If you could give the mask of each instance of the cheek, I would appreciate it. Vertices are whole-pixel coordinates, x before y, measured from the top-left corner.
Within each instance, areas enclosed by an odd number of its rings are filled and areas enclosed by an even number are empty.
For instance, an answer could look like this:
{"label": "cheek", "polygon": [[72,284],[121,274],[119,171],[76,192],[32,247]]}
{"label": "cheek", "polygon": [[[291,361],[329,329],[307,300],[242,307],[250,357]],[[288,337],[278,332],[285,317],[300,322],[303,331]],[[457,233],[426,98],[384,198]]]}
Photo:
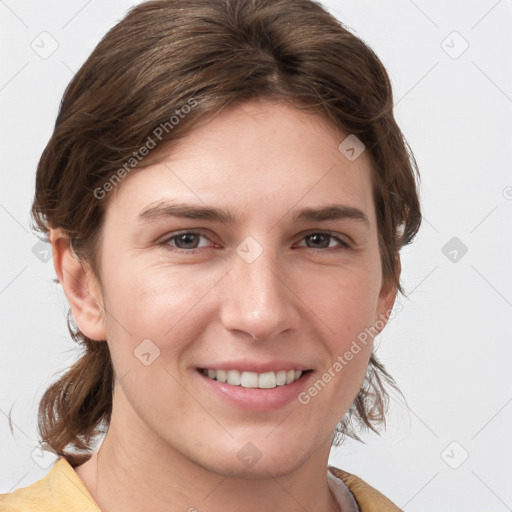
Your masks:
{"label": "cheek", "polygon": [[[105,303],[110,331],[114,335],[118,330],[123,337],[129,332],[133,342],[149,338],[165,347],[173,343],[174,333],[193,341],[195,331],[210,321],[235,294],[245,292],[245,287],[237,291],[236,285],[225,275],[225,268],[208,268],[167,263],[160,261],[148,264],[142,260],[132,259],[130,263],[117,260],[107,268],[104,277]],[[335,354],[344,349],[346,342],[359,334],[373,320],[378,292],[375,284],[381,281],[372,269],[371,261],[362,261],[356,264],[332,266],[316,264],[288,268],[283,276],[292,291],[289,298],[308,320],[320,336],[326,335]]]}
{"label": "cheek", "polygon": [[[327,403],[342,414],[350,405],[356,397],[365,375],[371,353],[373,339],[371,334],[377,303],[379,277],[365,267],[359,270],[340,272],[336,279],[324,279],[324,292],[317,291],[310,295],[312,307],[315,314],[326,327],[323,340],[327,353],[327,357],[316,379],[307,390],[303,398],[304,402],[310,400],[316,404],[312,407],[325,407]],[[335,414],[334,420],[340,420]]]}
{"label": "cheek", "polygon": [[186,319],[187,325],[196,323],[190,320],[202,310],[199,301],[216,283],[203,272],[201,280],[193,276],[191,271],[179,265],[158,266],[136,265],[136,263],[127,268],[120,265],[112,270],[107,279],[105,288],[108,292],[106,303],[110,318],[111,327],[116,331],[123,329],[128,332],[133,339],[153,338],[161,343],[172,336],[173,330],[178,330]]}
{"label": "cheek", "polygon": [[[129,266],[118,262],[118,266],[112,265],[104,280],[107,293],[105,302],[107,310],[108,343],[116,375],[124,397],[141,416],[151,421],[157,411],[165,416],[168,410],[174,412],[162,423],[171,425],[175,421],[180,421],[181,411],[190,406],[179,383],[183,378],[177,366],[177,357],[199,334],[200,327],[194,317],[194,312],[199,309],[198,298],[204,294],[200,287],[190,282],[182,268],[175,266],[165,270],[136,265],[132,261]],[[162,404],[169,404],[169,409],[162,410]]]}
{"label": "cheek", "polygon": [[308,287],[304,288],[304,301],[311,309],[313,313],[325,326],[331,348],[338,350],[343,350],[348,341],[356,338],[365,328],[370,327],[374,319],[378,301],[378,290],[377,285],[381,280],[373,273],[369,271],[367,266],[355,269],[344,269],[339,272],[326,275],[322,278],[317,280],[318,286],[312,287],[310,282]]}

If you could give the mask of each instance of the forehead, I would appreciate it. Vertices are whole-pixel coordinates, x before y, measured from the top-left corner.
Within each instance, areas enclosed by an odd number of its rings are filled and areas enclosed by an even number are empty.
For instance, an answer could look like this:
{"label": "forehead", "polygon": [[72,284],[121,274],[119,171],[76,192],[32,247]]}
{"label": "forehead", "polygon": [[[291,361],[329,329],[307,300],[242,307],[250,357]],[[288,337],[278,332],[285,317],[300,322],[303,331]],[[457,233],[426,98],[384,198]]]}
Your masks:
{"label": "forehead", "polygon": [[370,219],[374,217],[371,188],[371,163],[366,151],[352,162],[338,148],[349,134],[342,132],[320,115],[305,112],[288,105],[263,99],[254,99],[237,105],[232,105],[194,127],[184,138],[174,142],[168,153],[160,161],[125,178],[116,191],[111,210],[122,210],[123,215],[135,216],[145,207],[160,200],[177,199],[199,205],[222,206],[247,217],[291,209],[295,206],[305,207],[328,203],[341,203],[362,209]]}

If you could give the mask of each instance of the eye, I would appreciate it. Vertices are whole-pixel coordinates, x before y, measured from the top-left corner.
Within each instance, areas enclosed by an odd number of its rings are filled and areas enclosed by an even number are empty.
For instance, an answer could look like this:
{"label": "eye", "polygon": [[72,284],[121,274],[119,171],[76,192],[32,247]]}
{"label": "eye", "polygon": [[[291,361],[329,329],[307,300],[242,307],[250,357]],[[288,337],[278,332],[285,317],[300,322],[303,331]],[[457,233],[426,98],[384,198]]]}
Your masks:
{"label": "eye", "polygon": [[[332,248],[335,250],[345,249],[350,247],[348,243],[328,232],[315,232],[306,235],[302,238],[306,241],[306,245],[308,248],[319,249],[328,249]],[[338,246],[337,248],[329,243],[334,241]],[[308,241],[313,244],[309,246]]]}
{"label": "eye", "polygon": [[195,250],[199,248],[198,243],[201,237],[205,239],[205,240],[209,240],[205,235],[199,232],[193,232],[188,231],[175,234],[162,240],[161,245],[167,246],[171,245],[171,247],[182,253],[195,253]]}
{"label": "eye", "polygon": [[[205,240],[209,241],[208,237],[201,232],[183,231],[185,232],[175,233],[162,240],[159,244],[179,253],[194,254],[198,249],[212,247],[211,245],[199,245],[201,237]],[[338,237],[329,232],[314,232],[303,236],[302,240],[306,241],[306,247],[314,249],[330,249],[335,251],[350,248],[350,245]]]}

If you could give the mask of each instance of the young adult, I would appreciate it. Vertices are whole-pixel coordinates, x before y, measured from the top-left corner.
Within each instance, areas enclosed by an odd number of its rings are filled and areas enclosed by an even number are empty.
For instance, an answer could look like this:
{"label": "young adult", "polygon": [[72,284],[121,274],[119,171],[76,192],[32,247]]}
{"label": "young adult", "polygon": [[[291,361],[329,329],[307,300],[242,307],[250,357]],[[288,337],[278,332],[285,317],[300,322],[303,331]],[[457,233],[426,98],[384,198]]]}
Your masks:
{"label": "young adult", "polygon": [[[384,384],[395,384],[373,352],[372,339],[385,327],[400,288],[400,248],[413,240],[421,221],[414,160],[394,119],[390,81],[375,53],[312,0],[156,0],[137,5],[105,36],[71,82],[64,95],[54,132],[38,165],[33,215],[40,229],[51,241],[55,268],[71,307],[73,337],[84,346],[84,355],[44,394],[40,406],[40,438],[60,457],[44,479],[0,498],[0,511],[39,510],[102,512],[255,510],[372,512],[400,509],[359,477],[327,465],[331,447],[347,436],[358,438],[355,427],[375,429],[384,421],[388,396]],[[91,446],[101,433],[106,434],[97,452]]]}

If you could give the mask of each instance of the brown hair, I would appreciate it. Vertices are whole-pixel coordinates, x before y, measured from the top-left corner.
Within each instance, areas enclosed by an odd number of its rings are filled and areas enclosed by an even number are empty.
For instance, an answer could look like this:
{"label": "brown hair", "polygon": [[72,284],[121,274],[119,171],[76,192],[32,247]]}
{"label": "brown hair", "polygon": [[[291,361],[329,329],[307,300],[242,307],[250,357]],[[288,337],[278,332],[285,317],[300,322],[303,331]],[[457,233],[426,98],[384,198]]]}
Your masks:
{"label": "brown hair", "polygon": [[[133,168],[138,170],[158,160],[158,148],[145,158],[139,158],[150,140],[166,147],[192,130],[195,124],[229,105],[260,96],[320,114],[344,134],[355,134],[365,146],[372,160],[372,191],[377,214],[379,247],[384,284],[391,283],[403,295],[397,263],[401,247],[412,242],[422,222],[418,194],[419,176],[414,159],[394,119],[392,91],[388,75],[373,51],[314,0],[152,0],[136,6],[103,38],[66,88],[53,132],[38,165],[32,214],[38,230],[48,236],[49,228],[60,228],[69,235],[74,251],[99,277],[98,250],[107,198],[101,197]],[[85,349],[81,358],[43,394],[39,407],[39,431],[42,441],[59,455],[66,456],[75,466],[90,456],[91,442],[110,423],[114,374],[107,343],[94,341],[83,335],[68,316],[68,326],[73,338]],[[352,424],[378,432],[376,426],[384,422],[389,398],[384,383],[399,389],[372,351],[367,373],[358,396],[334,433],[337,444],[347,435],[360,440]],[[86,451],[81,456],[68,450]]]}

